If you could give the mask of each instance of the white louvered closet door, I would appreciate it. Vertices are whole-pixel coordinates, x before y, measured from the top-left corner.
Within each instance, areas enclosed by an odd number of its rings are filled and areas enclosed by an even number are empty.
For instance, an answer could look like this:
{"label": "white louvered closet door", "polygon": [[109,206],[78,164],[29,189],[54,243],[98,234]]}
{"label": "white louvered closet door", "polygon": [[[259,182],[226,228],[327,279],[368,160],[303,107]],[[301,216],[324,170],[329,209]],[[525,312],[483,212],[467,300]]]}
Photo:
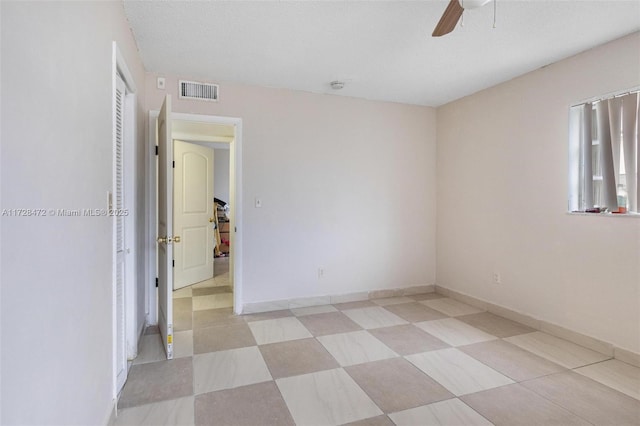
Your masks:
{"label": "white louvered closet door", "polygon": [[114,243],[116,298],[116,374],[117,393],[121,390],[126,380],[127,372],[126,338],[125,323],[125,249],[124,216],[117,213],[122,211],[124,207],[124,127],[126,86],[120,76],[116,74],[116,84],[114,112],[115,139],[114,144],[114,194],[112,207],[116,213],[112,217],[114,221]]}

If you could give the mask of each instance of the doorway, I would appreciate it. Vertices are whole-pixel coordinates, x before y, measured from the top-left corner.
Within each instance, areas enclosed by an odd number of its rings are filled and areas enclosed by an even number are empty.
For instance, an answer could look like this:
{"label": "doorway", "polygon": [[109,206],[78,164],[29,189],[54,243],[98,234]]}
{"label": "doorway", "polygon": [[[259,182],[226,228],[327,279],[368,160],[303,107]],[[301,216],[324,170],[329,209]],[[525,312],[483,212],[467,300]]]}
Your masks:
{"label": "doorway", "polygon": [[[242,195],[242,159],[241,155],[242,131],[242,119],[224,117],[174,113],[167,118],[171,144],[176,139],[213,147],[217,144],[223,144],[228,147],[230,172],[229,203],[231,207],[229,218],[229,257],[225,261],[229,270],[228,276],[233,285],[232,306],[235,313],[240,314],[242,310]],[[146,201],[148,222],[147,227],[147,270],[149,288],[147,306],[147,324],[159,324],[168,359],[173,357],[173,283],[163,289],[161,284],[156,290],[156,278],[163,267],[157,262],[158,246],[163,247],[156,242],[159,219],[156,193],[162,167],[158,166],[156,158],[156,143],[158,139],[156,123],[160,113],[156,111],[149,111],[149,145],[147,162],[148,168],[147,194]],[[197,293],[206,293],[214,290],[205,290]],[[169,269],[172,281],[173,271]],[[159,310],[159,300],[163,303]],[[226,267],[221,263],[220,268]],[[220,284],[220,279],[215,283]]]}

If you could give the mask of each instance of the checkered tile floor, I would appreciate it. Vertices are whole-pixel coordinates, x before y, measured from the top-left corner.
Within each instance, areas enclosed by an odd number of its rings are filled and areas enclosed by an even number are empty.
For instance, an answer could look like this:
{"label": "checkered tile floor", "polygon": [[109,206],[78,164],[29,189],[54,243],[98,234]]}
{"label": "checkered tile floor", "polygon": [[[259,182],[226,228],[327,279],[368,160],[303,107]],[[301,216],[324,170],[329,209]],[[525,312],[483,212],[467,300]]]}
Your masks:
{"label": "checkered tile floor", "polygon": [[[435,293],[313,307],[234,317],[230,307],[210,306],[223,303],[223,290],[196,291],[196,287],[175,299],[181,313],[181,329],[175,333],[176,360],[164,361],[159,335],[149,331],[120,398],[117,424],[252,425],[467,425],[542,425],[597,424],[640,425],[640,369]],[[216,286],[203,288],[225,287],[219,280]]]}

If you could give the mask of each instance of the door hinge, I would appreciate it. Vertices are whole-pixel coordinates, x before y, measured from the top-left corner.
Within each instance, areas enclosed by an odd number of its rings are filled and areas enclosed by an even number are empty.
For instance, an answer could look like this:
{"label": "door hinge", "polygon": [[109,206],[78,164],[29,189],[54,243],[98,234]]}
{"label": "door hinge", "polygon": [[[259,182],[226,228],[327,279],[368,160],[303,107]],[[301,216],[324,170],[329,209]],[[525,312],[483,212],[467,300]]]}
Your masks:
{"label": "door hinge", "polygon": [[175,168],[175,161],[173,161],[172,164],[173,168]]}
{"label": "door hinge", "polygon": [[159,148],[157,144],[155,147],[155,154],[156,156],[159,155]]}
{"label": "door hinge", "polygon": [[157,277],[156,276],[155,283],[156,289],[159,285],[159,278]]}
{"label": "door hinge", "polygon": [[172,260],[172,267],[175,267],[175,260]]}

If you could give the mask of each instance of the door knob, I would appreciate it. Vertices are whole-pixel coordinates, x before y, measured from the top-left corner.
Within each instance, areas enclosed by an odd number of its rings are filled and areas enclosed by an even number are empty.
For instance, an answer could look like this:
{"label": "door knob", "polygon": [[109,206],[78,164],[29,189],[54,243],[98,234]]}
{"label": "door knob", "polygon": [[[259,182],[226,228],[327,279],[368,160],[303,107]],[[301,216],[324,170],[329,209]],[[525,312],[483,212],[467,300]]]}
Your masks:
{"label": "door knob", "polygon": [[176,236],[174,237],[173,238],[173,242],[178,243],[181,241],[181,237],[180,236]]}
{"label": "door knob", "polygon": [[166,237],[158,237],[157,240],[157,242],[162,244],[163,243],[167,243],[171,241],[171,239]]}

